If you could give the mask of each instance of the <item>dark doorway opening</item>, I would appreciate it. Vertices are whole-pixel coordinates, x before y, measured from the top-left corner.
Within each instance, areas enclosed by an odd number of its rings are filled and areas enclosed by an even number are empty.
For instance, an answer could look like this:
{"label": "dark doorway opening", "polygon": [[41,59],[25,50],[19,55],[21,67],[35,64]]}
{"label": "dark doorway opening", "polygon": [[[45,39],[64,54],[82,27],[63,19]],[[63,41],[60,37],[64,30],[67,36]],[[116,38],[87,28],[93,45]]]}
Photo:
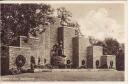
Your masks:
{"label": "dark doorway opening", "polygon": [[85,60],[82,60],[82,65],[85,65]]}
{"label": "dark doorway opening", "polygon": [[110,61],[110,67],[108,68],[112,69],[113,67],[113,61]]}
{"label": "dark doorway opening", "polygon": [[31,56],[30,65],[31,63],[31,70],[34,70],[35,66],[35,57]]}
{"label": "dark doorway opening", "polygon": [[67,68],[71,68],[71,61],[69,60],[67,60]]}
{"label": "dark doorway opening", "polygon": [[96,64],[95,62],[96,66],[97,70],[99,67],[99,60],[96,60]]}
{"label": "dark doorway opening", "polygon": [[46,58],[45,60],[44,58],[44,65],[47,61]]}

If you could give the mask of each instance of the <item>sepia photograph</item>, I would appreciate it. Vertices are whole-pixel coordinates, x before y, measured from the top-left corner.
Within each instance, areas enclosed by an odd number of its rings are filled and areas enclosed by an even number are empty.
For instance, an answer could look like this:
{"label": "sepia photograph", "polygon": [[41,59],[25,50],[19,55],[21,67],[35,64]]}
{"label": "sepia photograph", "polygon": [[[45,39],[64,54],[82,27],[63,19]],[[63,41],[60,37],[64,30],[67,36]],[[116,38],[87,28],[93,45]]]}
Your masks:
{"label": "sepia photograph", "polygon": [[1,29],[0,27],[1,43],[1,53],[0,51],[1,57],[1,80],[4,81],[125,81],[125,32],[124,17],[125,19],[124,13],[125,9],[124,8],[124,3],[68,3],[62,2],[64,3],[57,3],[57,0],[55,3],[51,3],[47,2],[43,3],[10,3],[6,4],[2,3],[0,5],[1,10],[0,11],[1,16],[0,17],[0,21]]}

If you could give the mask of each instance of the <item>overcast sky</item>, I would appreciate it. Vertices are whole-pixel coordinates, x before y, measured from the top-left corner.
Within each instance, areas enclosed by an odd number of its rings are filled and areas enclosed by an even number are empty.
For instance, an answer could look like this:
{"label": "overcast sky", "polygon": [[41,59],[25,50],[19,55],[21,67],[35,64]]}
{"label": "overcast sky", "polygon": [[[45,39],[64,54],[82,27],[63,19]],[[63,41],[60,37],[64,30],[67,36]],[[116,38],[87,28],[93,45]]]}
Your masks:
{"label": "overcast sky", "polygon": [[126,42],[123,40],[125,39],[124,36],[124,8],[123,4],[119,3],[113,4],[115,3],[108,3],[110,4],[104,3],[96,3],[98,4],[92,3],[93,4],[85,3],[82,4],[78,3],[80,4],[75,3],[71,4],[72,3],[64,4],[65,3],[61,4],[60,3],[58,4],[52,4],[52,7],[56,8],[60,7],[64,7],[71,12],[74,20],[78,21],[78,23],[79,23],[81,27],[80,26],[81,32],[86,36],[84,37],[92,36],[100,40],[104,40],[104,38],[108,37],[112,37],[117,39],[118,41],[122,43]]}

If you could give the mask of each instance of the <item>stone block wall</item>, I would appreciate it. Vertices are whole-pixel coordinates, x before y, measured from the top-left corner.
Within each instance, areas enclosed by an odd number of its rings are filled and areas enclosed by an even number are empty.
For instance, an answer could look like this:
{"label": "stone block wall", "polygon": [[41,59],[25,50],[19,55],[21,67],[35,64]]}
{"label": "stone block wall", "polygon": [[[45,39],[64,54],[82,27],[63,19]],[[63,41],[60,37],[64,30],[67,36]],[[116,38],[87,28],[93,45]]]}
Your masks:
{"label": "stone block wall", "polygon": [[64,34],[63,29],[64,31],[63,27],[59,27],[58,30],[58,42],[62,41],[63,43],[64,41]]}
{"label": "stone block wall", "polygon": [[[55,18],[53,19],[55,19],[55,23],[50,25],[49,24],[45,26],[38,26],[42,28],[40,29],[46,29],[45,31],[39,34],[38,33],[38,37],[31,37],[33,36],[28,37],[24,36],[20,36],[20,45],[19,47],[11,46],[9,48],[9,58],[10,56],[9,60],[10,60],[9,64],[10,68],[12,67],[16,67],[14,62],[12,62],[16,60],[12,58],[17,58],[15,57],[21,54],[26,56],[29,57],[33,56],[35,59],[36,65],[38,65],[39,58],[40,60],[40,65],[50,64],[50,53],[52,48],[54,44],[58,42],[58,29],[60,24],[59,23],[59,19]],[[24,65],[28,67],[28,64]]]}
{"label": "stone block wall", "polygon": [[39,42],[39,38],[33,37],[20,36],[20,47],[29,47],[33,49],[38,47]]}
{"label": "stone block wall", "polygon": [[55,23],[50,25],[50,47],[52,50],[53,46],[54,45],[57,43],[58,43],[58,29],[60,26],[60,19],[56,18],[55,19],[54,17]]}
{"label": "stone block wall", "polygon": [[[114,55],[107,55],[107,64],[109,69],[116,69],[116,56]],[[111,65],[111,61],[112,63],[112,68]]]}
{"label": "stone block wall", "polygon": [[[54,18],[55,22],[54,20],[54,24],[51,24],[50,27],[50,59],[51,59],[53,46],[58,43],[58,39],[59,33],[58,35],[58,30],[60,26],[60,19],[58,18]],[[50,61],[51,61],[52,60],[50,60]]]}
{"label": "stone block wall", "polygon": [[50,64],[50,50],[51,52],[50,43],[51,43],[50,40],[50,27],[47,27],[47,28],[44,34],[45,34],[45,40],[44,38],[45,42],[45,46],[44,44],[45,48],[46,49],[42,49],[45,51],[44,61],[44,64]]}
{"label": "stone block wall", "polygon": [[38,52],[37,50],[38,58],[37,57],[38,61],[40,58],[40,62],[39,65],[43,65],[51,63],[50,62],[50,25],[46,25],[48,26],[42,26],[40,27],[45,27],[41,29],[45,29],[43,33],[42,31],[41,35],[40,33],[38,37],[39,39]]}
{"label": "stone block wall", "polygon": [[[30,37],[20,36],[20,47],[10,46],[9,49],[9,68],[16,68],[16,63],[15,65],[16,58],[18,55],[22,55],[26,58],[26,62],[23,68],[30,68],[30,58],[31,56],[35,57],[35,61],[37,66],[40,57],[40,65],[50,64],[51,62],[51,54],[50,54],[52,49],[55,44],[60,42],[61,40],[63,43],[64,55],[66,56],[65,63],[66,64],[68,63],[66,62],[70,60],[71,63],[75,68],[83,66],[87,66],[87,68],[97,68],[97,64],[98,62],[98,67],[106,62],[109,67],[110,65],[110,61],[113,61],[113,68],[116,68],[115,65],[116,60],[115,59],[116,56],[106,55],[108,56],[100,57],[103,56],[103,47],[101,46],[91,46],[91,45],[88,38],[84,38],[84,36],[80,36],[76,35],[76,31],[74,28],[68,27],[61,27],[60,24],[60,20],[56,18],[55,17],[55,22],[56,23],[45,26],[41,26],[40,25],[41,29],[45,29],[45,31],[38,35],[38,38],[32,37]],[[83,61],[85,62],[83,65]],[[103,62],[101,65],[102,60]]]}
{"label": "stone block wall", "polygon": [[72,39],[73,43],[73,66],[74,68],[78,68],[79,64],[79,42],[78,37],[75,37]]}
{"label": "stone block wall", "polygon": [[[110,69],[116,69],[116,56],[114,55],[103,55],[101,58],[101,68]],[[111,63],[112,61],[112,65],[111,67]]]}
{"label": "stone block wall", "polygon": [[9,47],[5,46],[1,46],[1,67],[0,65],[1,71],[1,75],[5,75],[8,74],[9,68]]}
{"label": "stone block wall", "polygon": [[20,36],[20,47],[26,48],[30,48],[30,53],[31,51],[30,56],[36,57],[35,58],[36,65],[38,62],[38,56],[39,52],[38,54],[39,46],[38,48],[39,44],[39,38],[33,37]]}
{"label": "stone block wall", "polygon": [[103,54],[103,47],[101,46],[93,46],[93,68],[97,68],[96,63],[98,63],[98,67],[100,67],[100,59]]}
{"label": "stone block wall", "polygon": [[74,38],[73,39],[73,57],[74,63],[73,64],[77,65],[77,67],[85,66],[86,68],[87,63],[86,65],[87,61],[87,47],[91,45],[88,38],[84,38],[84,36],[78,36]]}
{"label": "stone block wall", "polygon": [[20,39],[20,47],[30,47],[29,43],[28,45],[29,41],[29,38],[28,38],[25,36],[21,36],[19,37]]}
{"label": "stone block wall", "polygon": [[92,46],[88,46],[90,47],[87,47],[87,68],[93,68],[93,50]]}
{"label": "stone block wall", "polygon": [[75,38],[75,29],[73,28],[64,27],[60,27],[59,31],[60,31],[59,35],[62,36],[59,38],[61,38],[63,42],[64,54],[66,57],[66,62],[65,62],[67,65],[67,61],[70,60],[71,63],[69,64],[72,64],[73,60],[72,61],[73,57],[72,59],[73,53],[72,55],[73,51],[73,47],[72,40],[74,36]]}
{"label": "stone block wall", "polygon": [[16,60],[17,56],[21,55],[25,57],[26,61],[24,66],[22,67],[25,69],[30,69],[30,52],[31,54],[30,48],[22,47],[18,47],[10,46],[9,49],[9,69],[13,68],[17,68],[16,64]]}
{"label": "stone block wall", "polygon": [[45,33],[46,35],[45,31],[46,31],[50,28],[48,27],[47,27],[43,28],[45,27],[41,25],[41,27],[40,25],[41,29],[45,29],[46,28],[46,30],[38,35],[39,41],[38,52],[37,50],[38,55],[38,59],[40,59],[40,63],[38,64],[43,65],[44,65],[45,51],[46,51],[45,48],[46,41],[45,43],[46,39],[45,41],[46,38],[45,35],[46,37]]}
{"label": "stone block wall", "polygon": [[[85,66],[86,67],[87,63],[86,65],[87,61],[87,47],[91,45],[88,38],[84,38],[84,36],[80,36],[82,37],[79,37],[79,68],[81,66]],[[84,64],[84,62],[85,62],[85,63]]]}
{"label": "stone block wall", "polygon": [[100,68],[104,69],[108,68],[107,61],[107,56],[103,55],[102,57],[101,55],[100,64]]}
{"label": "stone block wall", "polygon": [[100,61],[101,57],[103,54],[103,47],[101,46],[90,46],[89,48],[88,46],[87,55],[88,55],[87,58],[87,62],[88,68],[96,68],[100,67]]}
{"label": "stone block wall", "polygon": [[[63,32],[63,36],[64,50],[64,55],[66,55],[66,60],[70,60],[72,65],[73,60],[72,62],[73,57],[72,59],[73,54],[71,53],[73,53],[73,49],[71,48],[73,48],[72,41],[73,37],[75,37],[75,29],[71,28],[62,28],[64,29]],[[67,64],[67,63],[66,62],[66,64]]]}
{"label": "stone block wall", "polygon": [[[46,26],[44,26],[46,27],[41,29],[46,29],[43,33],[39,35],[39,45],[38,58],[40,58],[41,62],[40,63],[41,65],[50,64],[51,59],[51,55],[50,54],[53,47],[53,45],[55,45],[58,41],[58,29],[60,25],[59,20],[58,18],[54,18],[55,21],[54,24],[49,24]],[[43,25],[42,27],[44,27]]]}

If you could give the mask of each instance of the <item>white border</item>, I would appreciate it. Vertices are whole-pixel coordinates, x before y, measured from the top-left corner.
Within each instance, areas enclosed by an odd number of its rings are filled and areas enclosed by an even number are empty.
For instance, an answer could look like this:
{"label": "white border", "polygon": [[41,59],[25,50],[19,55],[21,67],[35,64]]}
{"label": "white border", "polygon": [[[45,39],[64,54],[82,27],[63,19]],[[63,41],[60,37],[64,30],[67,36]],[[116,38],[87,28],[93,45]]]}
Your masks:
{"label": "white border", "polygon": [[125,82],[128,82],[128,2],[126,2],[125,5]]}

